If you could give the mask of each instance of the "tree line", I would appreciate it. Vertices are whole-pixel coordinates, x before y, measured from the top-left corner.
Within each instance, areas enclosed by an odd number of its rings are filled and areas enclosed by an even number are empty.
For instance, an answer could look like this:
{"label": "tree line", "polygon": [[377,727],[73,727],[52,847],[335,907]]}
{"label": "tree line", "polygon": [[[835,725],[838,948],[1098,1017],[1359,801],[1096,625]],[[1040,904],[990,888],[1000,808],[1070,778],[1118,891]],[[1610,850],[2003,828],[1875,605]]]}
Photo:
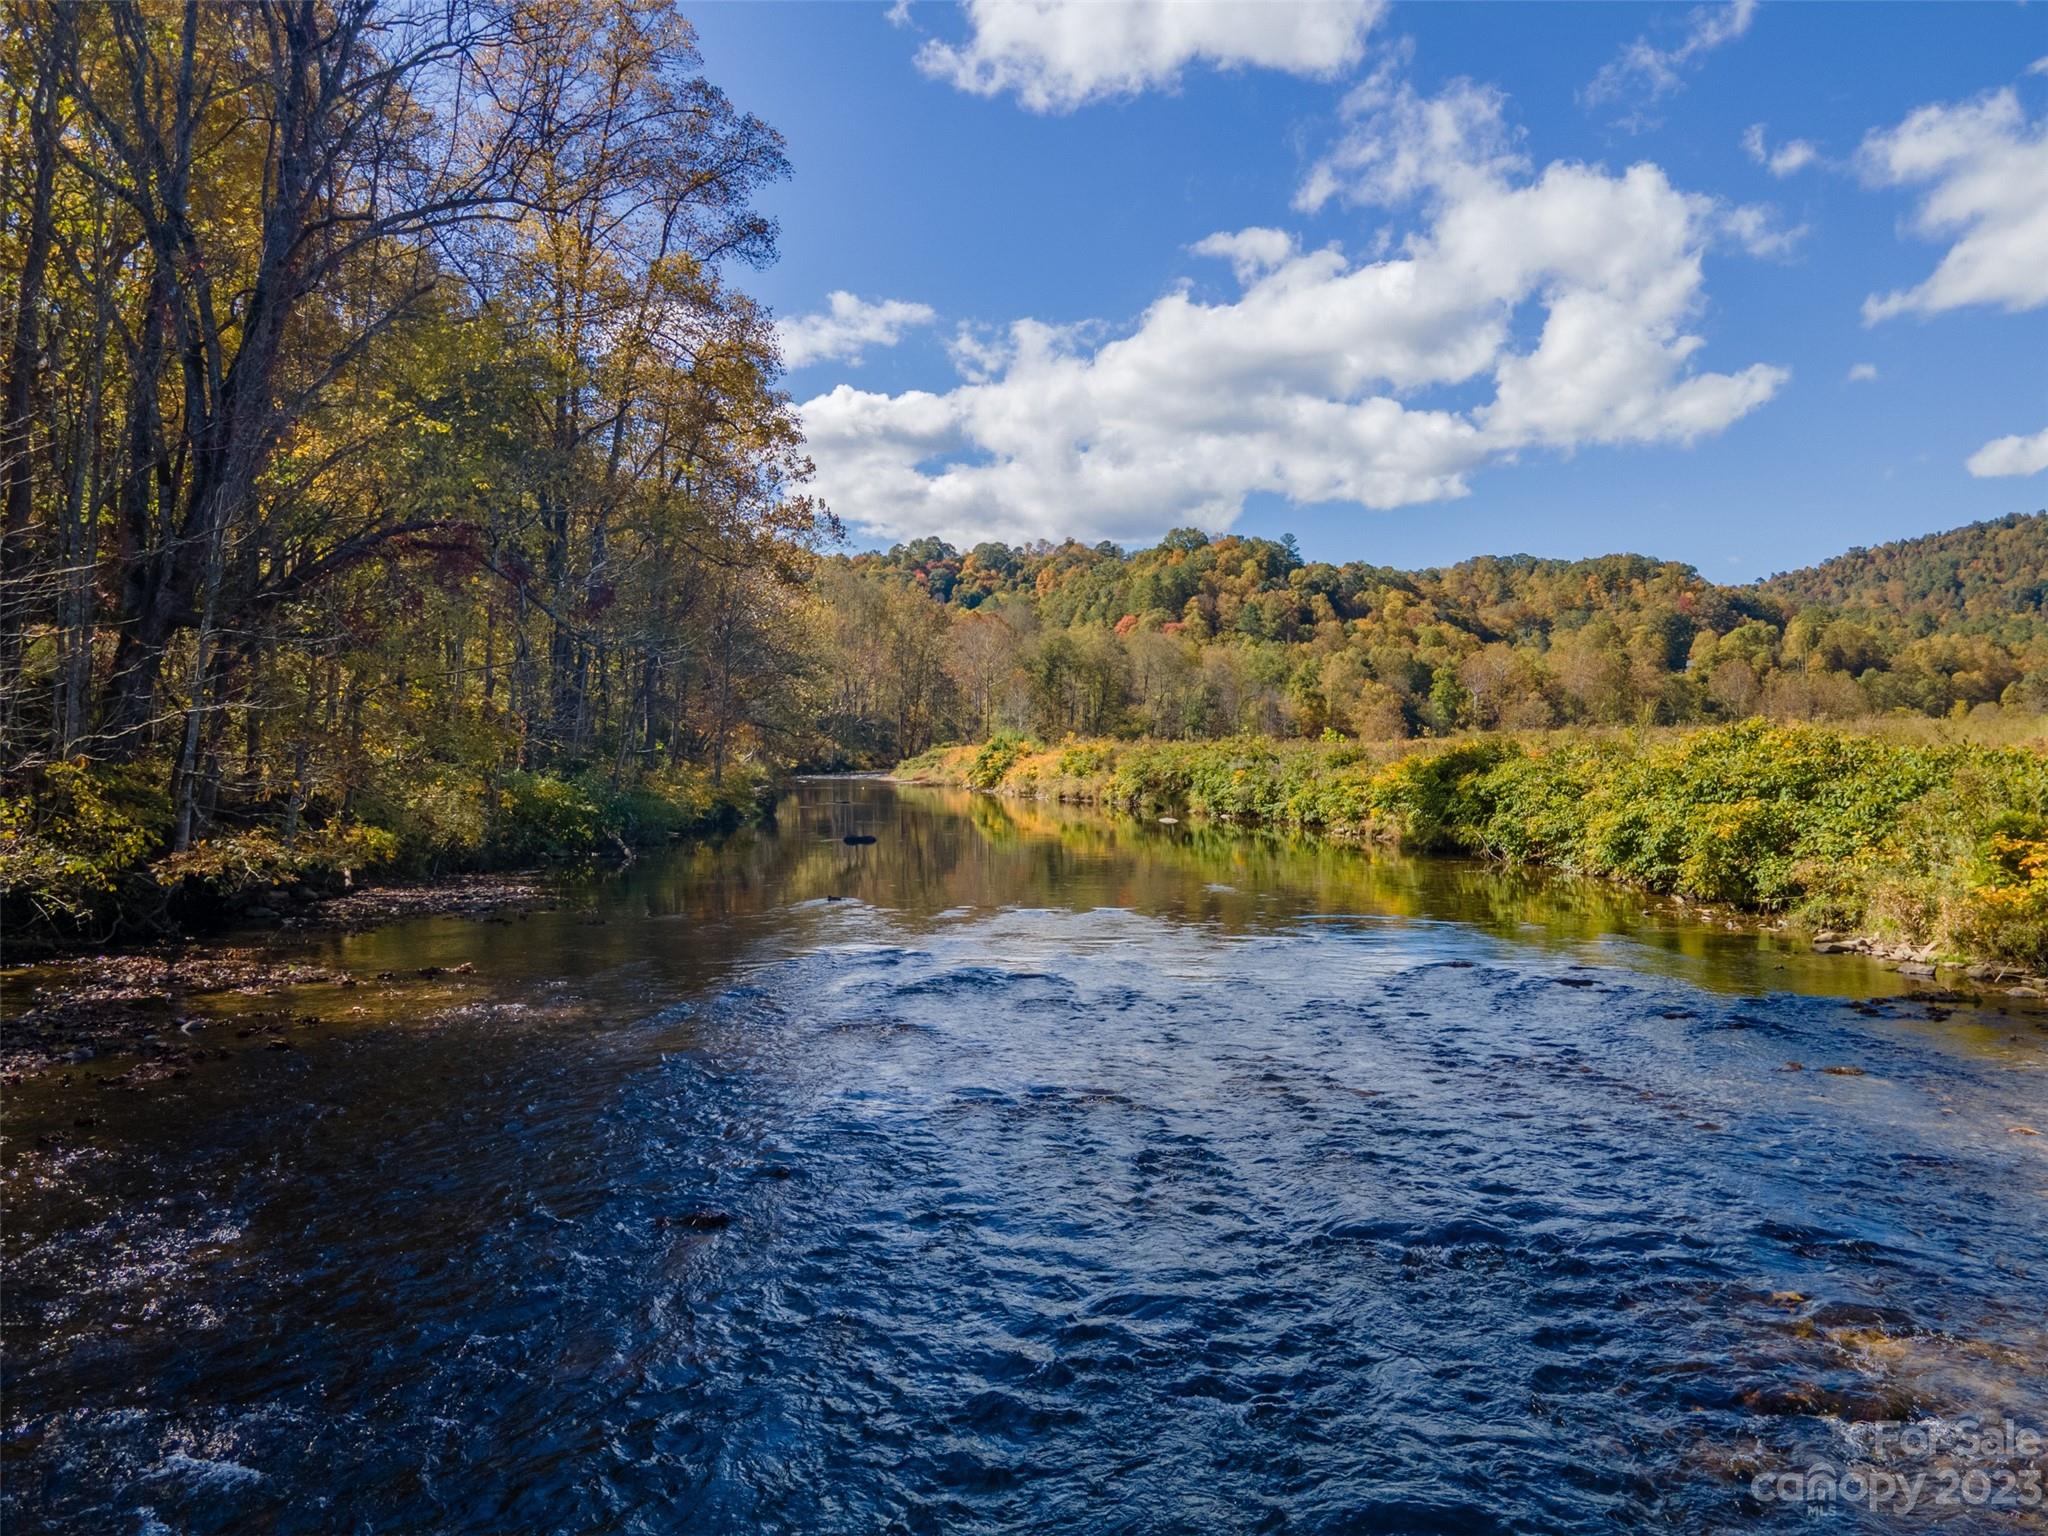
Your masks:
{"label": "tree line", "polygon": [[1492,556],[1426,571],[1304,561],[1292,541],[1175,531],[1155,547],[1128,552],[1110,544],[979,545],[964,552],[935,538],[829,559],[820,573],[834,686],[823,719],[828,751],[849,762],[891,762],[940,742],[981,740],[996,732],[1201,739],[1241,733],[1377,741],[1464,731],[1745,720],[1848,720],[1901,713],[1928,716],[2048,709],[2048,515],[2037,512],[1843,556],[1812,569],[1741,587],[1712,584],[1688,566],[1629,554],[1574,561]]}
{"label": "tree line", "polygon": [[768,318],[737,281],[774,257],[777,232],[758,194],[789,171],[782,138],[704,78],[692,28],[668,0],[104,0],[9,0],[0,60],[0,314],[8,330],[0,411],[0,749],[16,833],[28,835],[57,775],[81,768],[163,802],[150,834],[175,852],[242,827],[283,839],[363,815],[476,843],[508,777],[549,773],[628,784],[790,752],[801,722],[809,558],[835,527],[815,499]]}

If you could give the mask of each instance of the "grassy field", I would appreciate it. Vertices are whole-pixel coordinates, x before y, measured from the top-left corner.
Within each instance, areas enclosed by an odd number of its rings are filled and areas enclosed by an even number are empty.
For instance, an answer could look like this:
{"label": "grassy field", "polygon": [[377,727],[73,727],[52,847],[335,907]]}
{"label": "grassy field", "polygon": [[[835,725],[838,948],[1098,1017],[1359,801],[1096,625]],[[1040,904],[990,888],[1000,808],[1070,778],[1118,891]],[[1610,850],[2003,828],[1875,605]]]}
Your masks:
{"label": "grassy field", "polygon": [[1930,721],[1848,728],[1750,723],[1687,730],[1490,734],[1374,746],[1345,741],[1287,742],[1251,737],[1205,742],[1070,740],[1049,746],[1005,735],[983,744],[940,748],[900,765],[898,776],[1031,797],[1278,827],[1559,868],[1753,913],[1782,914],[1817,931],[1839,931],[1951,961],[2048,971],[2048,739],[2041,722],[2005,717],[1994,732]]}

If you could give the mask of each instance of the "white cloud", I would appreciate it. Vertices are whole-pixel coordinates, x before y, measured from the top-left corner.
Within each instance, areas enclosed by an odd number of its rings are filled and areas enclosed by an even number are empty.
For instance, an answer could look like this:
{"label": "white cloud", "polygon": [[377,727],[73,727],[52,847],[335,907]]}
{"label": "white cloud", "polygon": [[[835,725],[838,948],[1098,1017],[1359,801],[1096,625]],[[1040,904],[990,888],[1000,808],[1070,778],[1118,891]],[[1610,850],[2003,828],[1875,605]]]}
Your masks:
{"label": "white cloud", "polygon": [[1290,233],[1276,228],[1253,227],[1235,232],[1219,232],[1206,237],[1189,248],[1193,254],[1229,260],[1240,283],[1247,283],[1282,263],[1294,253],[1295,239]]}
{"label": "white cloud", "polygon": [[1620,172],[1559,161],[1534,174],[1507,146],[1496,95],[1457,85],[1446,102],[1380,90],[1353,137],[1377,145],[1326,160],[1324,198],[1419,204],[1419,224],[1384,260],[1353,261],[1334,248],[1280,255],[1278,241],[1255,238],[1257,258],[1278,257],[1229,302],[1202,303],[1185,287],[1165,293],[1119,336],[1017,321],[999,350],[973,336],[973,370],[958,388],[893,396],[841,386],[802,407],[822,494],[851,523],[885,537],[937,532],[950,538],[1143,537],[1180,523],[1227,526],[1253,493],[1392,509],[1463,496],[1472,472],[1527,451],[1625,443],[1686,443],[1719,431],[1775,394],[1788,374],[1764,363],[1721,374],[1695,368],[1703,340],[1688,329],[1703,305],[1703,254],[1725,236],[1723,204],[1677,190],[1654,164]]}
{"label": "white cloud", "polygon": [[2048,467],[2048,428],[2030,436],[2012,435],[1989,441],[1968,459],[1965,467],[1972,476],[1982,478],[2032,475]]}
{"label": "white cloud", "polygon": [[1806,225],[1784,228],[1776,223],[1773,211],[1761,205],[1737,205],[1723,208],[1719,222],[1724,233],[1752,255],[1768,258],[1788,256],[1810,231]]}
{"label": "white cloud", "polygon": [[1862,311],[1867,324],[1909,312],[1927,315],[1975,304],[1994,304],[2012,313],[2048,304],[2048,119],[2032,122],[2009,87],[1962,104],[1922,106],[1894,128],[1869,133],[1858,154],[1865,179],[1879,185],[1928,187],[1912,221],[1915,231],[1930,239],[1954,238],[1931,276],[1915,287],[1867,298]]}
{"label": "white cloud", "polygon": [[1795,139],[1786,141],[1773,150],[1766,143],[1764,124],[1750,125],[1742,138],[1743,148],[1750,158],[1767,169],[1775,178],[1785,178],[1819,161],[1819,150],[1810,141]]}
{"label": "white cloud", "polygon": [[2048,56],[2043,56],[2029,65],[2025,71],[2026,74],[2048,76]]}
{"label": "white cloud", "polygon": [[1589,105],[1636,95],[1654,100],[1683,86],[1683,72],[1696,66],[1707,53],[1745,34],[1756,11],[1757,0],[1718,2],[1697,6],[1686,17],[1686,34],[1670,48],[1659,48],[1642,35],[1629,44],[1593,78],[1581,95]]}
{"label": "white cloud", "polygon": [[1341,110],[1349,125],[1343,137],[1311,169],[1293,202],[1298,211],[1315,212],[1335,196],[1352,203],[1397,205],[1431,191],[1495,183],[1529,167],[1505,121],[1506,98],[1495,88],[1455,79],[1436,96],[1424,97],[1396,78],[1397,59],[1384,66],[1348,95]]}
{"label": "white cloud", "polygon": [[1006,333],[992,333],[986,328],[962,323],[946,348],[958,374],[972,382],[982,382],[1000,372],[1009,359],[1010,351]]}
{"label": "white cloud", "polygon": [[918,69],[965,92],[991,97],[1012,91],[1027,110],[1044,113],[1070,111],[1087,103],[1176,85],[1183,69],[1198,61],[1222,68],[1253,66],[1318,78],[1329,78],[1360,62],[1368,34],[1384,10],[1384,0],[1325,0],[1312,4],[1248,4],[1232,0],[965,0],[970,36],[959,46],[931,39],[917,53]]}
{"label": "white cloud", "polygon": [[793,368],[824,361],[843,361],[855,367],[862,362],[865,348],[894,346],[909,329],[929,325],[937,318],[934,310],[925,304],[894,300],[866,301],[843,289],[829,294],[826,310],[779,321],[777,331],[785,363]]}
{"label": "white cloud", "polygon": [[1847,382],[1865,382],[1874,381],[1879,378],[1879,371],[1875,364],[1867,362],[1859,362],[1850,367],[1846,376]]}

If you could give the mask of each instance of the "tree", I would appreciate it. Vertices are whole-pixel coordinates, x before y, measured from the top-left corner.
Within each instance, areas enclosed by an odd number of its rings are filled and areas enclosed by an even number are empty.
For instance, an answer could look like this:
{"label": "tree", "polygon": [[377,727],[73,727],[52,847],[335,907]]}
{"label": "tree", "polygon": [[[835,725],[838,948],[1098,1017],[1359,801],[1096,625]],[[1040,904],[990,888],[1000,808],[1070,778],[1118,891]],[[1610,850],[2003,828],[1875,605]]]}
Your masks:
{"label": "tree", "polygon": [[774,256],[774,228],[753,203],[785,166],[779,137],[699,76],[692,32],[667,0],[253,0],[234,6],[16,0],[1,38],[0,306],[10,330],[0,389],[0,721],[8,786],[28,785],[58,757],[124,761],[165,785],[176,849],[225,826],[301,831],[374,813],[410,831],[440,815],[486,828],[503,776],[542,770],[624,784],[759,752],[808,750],[813,654],[797,616],[817,548],[837,527],[815,500],[768,320],[732,276]]}

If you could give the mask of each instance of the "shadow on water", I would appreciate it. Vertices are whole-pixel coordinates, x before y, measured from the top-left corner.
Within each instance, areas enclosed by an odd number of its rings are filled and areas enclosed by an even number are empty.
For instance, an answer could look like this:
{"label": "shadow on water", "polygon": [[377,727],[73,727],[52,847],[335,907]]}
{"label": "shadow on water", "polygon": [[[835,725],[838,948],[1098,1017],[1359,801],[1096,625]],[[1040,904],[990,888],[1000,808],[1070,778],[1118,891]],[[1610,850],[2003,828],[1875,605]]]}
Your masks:
{"label": "shadow on water", "polygon": [[[218,1060],[141,1093],[90,1067],[23,1084],[8,1099],[0,1517],[12,1531],[1718,1530],[1807,1523],[1767,1475],[1851,1462],[1873,1423],[1976,1413],[2048,1431],[2048,1136],[2048,1049],[2034,1016],[1917,1000],[1893,972],[1765,934],[1680,921],[1611,886],[850,779],[799,784],[772,827],[565,886],[559,907],[509,920],[428,919],[282,946],[375,982],[213,1004]],[[1917,1506],[1836,1500],[1850,1529],[2042,1528],[2018,1462],[1949,1453],[1899,1467],[1931,1474]],[[322,1022],[236,1044],[244,1017],[279,1007]]]}

